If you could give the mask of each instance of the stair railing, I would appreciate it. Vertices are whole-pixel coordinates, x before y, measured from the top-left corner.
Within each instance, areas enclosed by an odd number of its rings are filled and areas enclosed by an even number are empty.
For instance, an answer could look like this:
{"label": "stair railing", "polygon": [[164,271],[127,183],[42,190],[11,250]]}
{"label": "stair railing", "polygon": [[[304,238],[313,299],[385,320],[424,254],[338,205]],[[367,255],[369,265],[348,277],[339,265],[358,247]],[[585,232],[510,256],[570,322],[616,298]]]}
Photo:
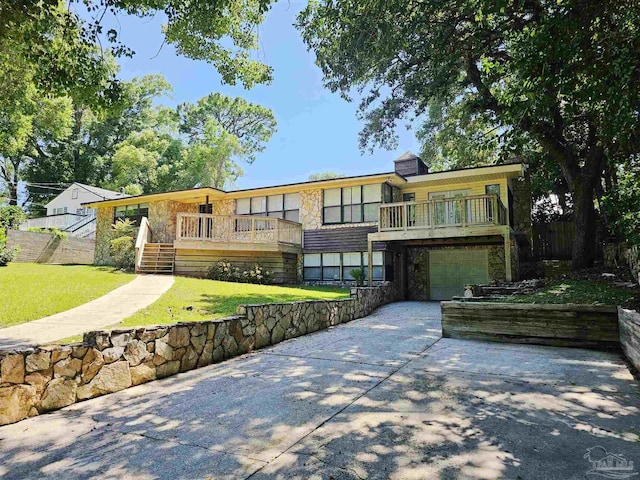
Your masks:
{"label": "stair railing", "polygon": [[142,258],[144,250],[146,243],[150,243],[152,238],[152,231],[148,221],[147,217],[142,217],[140,222],[140,226],[136,240],[135,247],[135,273],[139,272],[141,265]]}

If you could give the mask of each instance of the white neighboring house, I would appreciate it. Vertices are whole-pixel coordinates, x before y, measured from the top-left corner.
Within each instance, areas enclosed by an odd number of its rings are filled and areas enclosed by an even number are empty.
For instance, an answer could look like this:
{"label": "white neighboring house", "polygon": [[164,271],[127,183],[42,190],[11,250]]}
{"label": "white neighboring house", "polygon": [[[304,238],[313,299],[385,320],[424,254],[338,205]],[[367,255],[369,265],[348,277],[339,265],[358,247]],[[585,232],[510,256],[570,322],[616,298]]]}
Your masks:
{"label": "white neighboring house", "polygon": [[123,193],[74,182],[46,205],[47,216],[29,219],[19,226],[22,231],[31,228],[50,228],[54,227],[66,232],[71,236],[87,238],[95,238],[96,220],[96,209],[83,207],[82,203],[87,203],[105,200],[111,200],[129,196]]}

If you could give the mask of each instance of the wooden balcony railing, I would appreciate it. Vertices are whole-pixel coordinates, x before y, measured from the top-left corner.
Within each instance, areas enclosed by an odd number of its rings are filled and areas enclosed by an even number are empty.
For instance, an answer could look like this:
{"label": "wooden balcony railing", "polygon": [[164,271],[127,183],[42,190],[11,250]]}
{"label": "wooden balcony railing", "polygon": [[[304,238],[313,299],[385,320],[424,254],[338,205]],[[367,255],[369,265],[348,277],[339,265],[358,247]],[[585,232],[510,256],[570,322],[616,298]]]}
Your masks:
{"label": "wooden balcony railing", "polygon": [[461,227],[487,225],[507,225],[507,210],[496,194],[491,194],[423,201],[406,202],[381,205],[379,215],[379,232],[452,227]]}
{"label": "wooden balcony railing", "polygon": [[189,240],[224,243],[236,243],[302,246],[302,225],[298,223],[273,217],[227,216],[204,214],[178,213],[177,220],[177,229],[176,240]]}

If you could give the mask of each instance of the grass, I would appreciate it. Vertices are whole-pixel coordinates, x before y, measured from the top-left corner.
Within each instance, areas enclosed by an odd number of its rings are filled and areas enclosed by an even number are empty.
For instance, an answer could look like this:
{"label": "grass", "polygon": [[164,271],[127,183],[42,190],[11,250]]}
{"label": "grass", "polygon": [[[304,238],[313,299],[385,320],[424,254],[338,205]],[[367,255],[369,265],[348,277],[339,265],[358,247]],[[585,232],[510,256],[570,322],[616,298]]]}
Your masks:
{"label": "grass", "polygon": [[561,304],[617,305],[631,305],[640,300],[640,292],[637,288],[633,290],[615,285],[610,282],[594,280],[562,279],[550,283],[534,294],[514,296],[498,300],[499,302],[516,303]]}
{"label": "grass", "polygon": [[330,287],[287,287],[220,282],[211,280],[180,277],[176,277],[174,285],[156,302],[123,321],[118,327],[123,327],[174,323],[180,321],[198,321],[214,319],[234,315],[238,305],[245,304],[287,302],[302,300],[326,300],[349,297],[349,290]]}
{"label": "grass", "polygon": [[0,327],[6,327],[34,320],[70,309],[99,297],[132,280],[134,275],[114,271],[110,268],[79,265],[51,265],[27,263],[12,263],[5,267],[0,267]]}

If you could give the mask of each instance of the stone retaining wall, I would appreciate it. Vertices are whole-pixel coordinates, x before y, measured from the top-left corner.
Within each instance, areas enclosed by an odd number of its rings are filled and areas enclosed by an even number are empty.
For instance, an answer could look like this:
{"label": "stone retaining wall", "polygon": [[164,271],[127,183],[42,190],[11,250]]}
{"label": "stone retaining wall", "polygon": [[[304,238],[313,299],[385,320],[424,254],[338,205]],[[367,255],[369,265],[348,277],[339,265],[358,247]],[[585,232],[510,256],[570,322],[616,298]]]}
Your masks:
{"label": "stone retaining wall", "polygon": [[620,336],[620,341],[622,349],[629,362],[634,366],[636,370],[640,371],[640,313],[634,310],[629,310],[618,307],[618,313]]}
{"label": "stone retaining wall", "polygon": [[237,316],[216,320],[121,330],[89,332],[84,337],[82,344],[43,347],[10,351],[0,351],[0,425],[4,425],[81,401],[221,361],[259,348],[366,316],[380,306],[397,300],[398,296],[393,283],[378,287],[351,289],[351,298],[328,301],[309,301],[275,304],[239,306]]}
{"label": "stone retaining wall", "polygon": [[544,345],[609,349],[619,349],[618,315],[616,307],[610,306],[533,304],[520,304],[479,302],[441,302],[443,337],[515,343],[527,343]]}

